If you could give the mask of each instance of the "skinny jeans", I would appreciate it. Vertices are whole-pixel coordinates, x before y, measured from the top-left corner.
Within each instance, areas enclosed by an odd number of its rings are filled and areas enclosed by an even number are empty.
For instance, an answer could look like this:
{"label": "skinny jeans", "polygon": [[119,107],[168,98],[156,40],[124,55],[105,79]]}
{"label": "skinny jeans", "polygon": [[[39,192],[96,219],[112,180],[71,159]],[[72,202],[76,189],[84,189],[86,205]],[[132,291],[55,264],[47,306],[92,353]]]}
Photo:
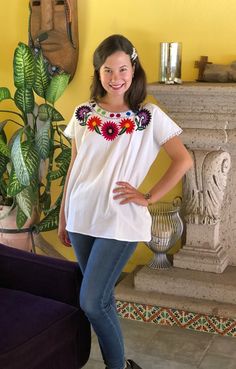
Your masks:
{"label": "skinny jeans", "polygon": [[124,342],[118,317],[114,295],[114,290],[115,284],[121,273],[123,268],[134,251],[137,245],[137,242],[130,242],[111,239],[97,238],[91,236],[76,233],[68,232],[78,263],[83,275],[83,278],[80,291],[80,305],[91,324],[97,336],[102,355],[104,362],[108,369],[123,369],[125,366]]}

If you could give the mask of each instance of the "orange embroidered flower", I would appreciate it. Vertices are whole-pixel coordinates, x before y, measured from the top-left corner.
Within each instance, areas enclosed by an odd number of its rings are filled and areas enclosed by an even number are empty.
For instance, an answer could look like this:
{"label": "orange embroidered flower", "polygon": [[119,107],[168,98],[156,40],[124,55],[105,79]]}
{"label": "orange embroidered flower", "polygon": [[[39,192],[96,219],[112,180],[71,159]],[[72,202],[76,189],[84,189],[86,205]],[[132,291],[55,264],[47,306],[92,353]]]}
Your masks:
{"label": "orange embroidered flower", "polygon": [[100,118],[96,116],[93,116],[89,118],[87,122],[88,128],[91,132],[92,131],[96,130],[96,132],[100,133],[100,131],[98,127],[100,126],[102,122],[101,118]]}
{"label": "orange embroidered flower", "polygon": [[123,118],[125,119],[122,119],[119,125],[120,125],[121,130],[119,134],[123,134],[125,131],[127,134],[131,134],[133,131],[135,127],[135,125],[133,121],[134,120],[132,120],[128,118]]}

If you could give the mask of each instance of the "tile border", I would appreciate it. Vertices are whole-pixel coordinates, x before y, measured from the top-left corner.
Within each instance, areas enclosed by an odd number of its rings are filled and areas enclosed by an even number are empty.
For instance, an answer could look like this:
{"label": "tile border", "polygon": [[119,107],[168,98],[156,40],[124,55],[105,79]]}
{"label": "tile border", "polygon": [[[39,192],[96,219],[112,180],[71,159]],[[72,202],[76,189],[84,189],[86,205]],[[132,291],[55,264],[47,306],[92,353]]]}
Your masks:
{"label": "tile border", "polygon": [[116,301],[118,314],[121,318],[129,319],[149,323],[167,326],[177,326],[184,329],[188,329],[208,333],[217,334],[224,336],[236,337],[236,319],[230,319],[216,316],[190,312],[182,310],[136,303],[118,300]]}

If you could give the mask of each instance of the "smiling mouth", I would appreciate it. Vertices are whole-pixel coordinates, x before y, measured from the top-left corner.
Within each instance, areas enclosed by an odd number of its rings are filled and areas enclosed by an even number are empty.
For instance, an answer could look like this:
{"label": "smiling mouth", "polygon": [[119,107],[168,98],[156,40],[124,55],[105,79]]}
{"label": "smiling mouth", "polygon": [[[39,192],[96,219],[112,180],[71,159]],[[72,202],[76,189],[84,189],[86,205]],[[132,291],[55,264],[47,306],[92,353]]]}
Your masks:
{"label": "smiling mouth", "polygon": [[117,90],[121,89],[124,85],[124,84],[115,85],[111,84],[108,85],[113,89]]}

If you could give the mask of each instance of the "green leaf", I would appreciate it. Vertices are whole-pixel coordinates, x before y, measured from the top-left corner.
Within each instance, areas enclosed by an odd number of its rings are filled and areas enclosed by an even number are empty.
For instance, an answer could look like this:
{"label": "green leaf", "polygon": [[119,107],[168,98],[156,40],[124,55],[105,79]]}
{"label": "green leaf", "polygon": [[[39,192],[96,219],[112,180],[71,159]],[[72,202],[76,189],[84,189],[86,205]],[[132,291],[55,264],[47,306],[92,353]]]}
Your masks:
{"label": "green leaf", "polygon": [[58,163],[65,163],[69,164],[71,159],[71,149],[68,147],[63,147],[62,146],[61,151],[57,157],[55,158],[55,162]]}
{"label": "green leaf", "polygon": [[56,75],[52,77],[51,81],[46,93],[46,100],[52,104],[54,104],[64,92],[69,82],[70,77],[71,76],[65,73],[61,73],[63,74]]}
{"label": "green leaf", "polygon": [[11,158],[13,163],[16,175],[21,184],[25,186],[29,186],[30,182],[30,178],[28,170],[25,161],[22,150],[21,142],[21,138],[23,133],[23,129],[20,129],[17,136],[16,137],[12,146],[11,154]]}
{"label": "green leaf", "polygon": [[17,208],[16,220],[16,224],[19,230],[20,229],[25,225],[25,224],[28,218],[27,217],[24,212],[23,212],[19,206]]}
{"label": "green leaf", "polygon": [[35,203],[35,199],[31,190],[30,187],[27,187],[18,194],[16,195],[16,199],[17,203],[20,208],[24,213],[27,218],[30,218],[32,213],[33,205]]}
{"label": "green leaf", "polygon": [[38,176],[38,171],[40,160],[38,153],[34,145],[33,141],[28,138],[28,141],[21,142],[22,137],[23,133],[23,129],[20,129],[13,143],[11,153],[11,157],[14,167],[16,175],[20,183],[25,186],[29,186],[30,181],[33,177]]}
{"label": "green leaf", "polygon": [[16,105],[23,113],[29,113],[33,112],[34,108],[34,96],[33,91],[32,89],[24,88],[18,88],[15,93],[14,98]]}
{"label": "green leaf", "polygon": [[3,175],[6,170],[7,163],[9,162],[9,158],[8,158],[5,156],[0,154],[0,180],[1,180]]}
{"label": "green leaf", "polygon": [[50,135],[49,131],[50,127],[51,126],[49,121],[48,121],[36,132],[35,139],[36,148],[38,152],[40,157],[44,160],[49,157],[50,149]]}
{"label": "green leaf", "polygon": [[58,226],[59,215],[60,209],[60,202],[58,202],[47,214],[47,215],[37,226],[37,230],[40,232],[44,232],[52,230],[57,228]]}
{"label": "green leaf", "polygon": [[54,170],[50,172],[49,171],[48,177],[51,181],[54,180],[55,180],[66,175],[67,173],[70,162],[71,154],[71,150],[68,148],[64,148],[55,160],[56,163],[59,168],[58,170]]}
{"label": "green leaf", "polygon": [[8,146],[5,142],[1,134],[0,136],[0,154],[4,155],[6,157],[10,158],[10,151]]}
{"label": "green leaf", "polygon": [[8,88],[4,87],[0,87],[0,101],[6,100],[7,99],[11,99],[11,94]]}
{"label": "green leaf", "polygon": [[24,187],[19,181],[16,175],[14,168],[12,168],[9,179],[9,181],[7,189],[7,195],[11,197],[15,196],[24,189],[25,185]]}
{"label": "green leaf", "polygon": [[40,51],[40,53],[36,60],[35,66],[36,72],[36,76],[34,84],[34,91],[40,96],[44,98],[46,97],[46,92],[50,82],[50,78],[45,61],[44,61],[42,53]]}
{"label": "green leaf", "polygon": [[64,119],[62,115],[54,108],[50,105],[46,104],[43,104],[39,106],[39,118],[41,121],[45,121],[49,120],[53,122],[56,121],[63,121]]}
{"label": "green leaf", "polygon": [[35,180],[35,177],[38,178],[39,168],[40,162],[40,158],[37,150],[32,140],[28,139],[28,140],[23,142],[21,146],[22,148],[23,157],[25,161],[26,167],[28,171],[30,180]]}
{"label": "green leaf", "polygon": [[19,43],[17,48],[15,50],[13,63],[14,73],[14,83],[16,88],[25,89],[32,89],[33,87],[35,76],[35,67],[34,58],[31,50],[30,47],[23,43]]}
{"label": "green leaf", "polygon": [[40,196],[39,200],[41,207],[44,212],[48,212],[49,208],[50,210],[51,202],[51,193],[46,191],[45,190],[41,196]]}

